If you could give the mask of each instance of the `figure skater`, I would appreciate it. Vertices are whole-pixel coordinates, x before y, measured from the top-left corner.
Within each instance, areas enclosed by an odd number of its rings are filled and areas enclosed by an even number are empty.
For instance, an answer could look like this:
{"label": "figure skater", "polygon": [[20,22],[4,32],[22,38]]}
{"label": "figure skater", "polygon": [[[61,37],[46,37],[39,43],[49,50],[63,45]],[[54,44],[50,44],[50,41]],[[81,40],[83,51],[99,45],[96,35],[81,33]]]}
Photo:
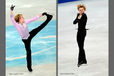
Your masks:
{"label": "figure skater", "polygon": [[84,13],[86,9],[85,5],[80,4],[76,6],[78,7],[77,8],[79,12],[77,15],[77,16],[73,23],[74,24],[78,23],[78,27],[77,36],[77,41],[79,49],[78,63],[77,66],[79,67],[83,64],[87,64],[87,62],[84,48],[84,42],[86,34],[86,29],[87,31],[86,27],[87,19],[87,15]]}
{"label": "figure skater", "polygon": [[[31,55],[31,41],[34,36],[39,32],[49,23],[53,16],[48,14],[44,12],[45,13],[38,15],[40,16],[36,16],[31,19],[27,20],[24,20],[24,18],[22,14],[18,14],[15,16],[13,15],[13,11],[15,6],[13,5],[10,7],[11,11],[11,16],[10,14],[11,20],[12,22],[19,33],[25,46],[26,50],[26,56],[27,54],[26,58],[27,62],[27,67],[30,72],[32,72],[32,68]],[[36,28],[29,32],[27,25],[28,24],[31,22],[32,22],[38,19],[43,16],[45,16],[43,15],[47,16],[47,17],[46,21]]]}

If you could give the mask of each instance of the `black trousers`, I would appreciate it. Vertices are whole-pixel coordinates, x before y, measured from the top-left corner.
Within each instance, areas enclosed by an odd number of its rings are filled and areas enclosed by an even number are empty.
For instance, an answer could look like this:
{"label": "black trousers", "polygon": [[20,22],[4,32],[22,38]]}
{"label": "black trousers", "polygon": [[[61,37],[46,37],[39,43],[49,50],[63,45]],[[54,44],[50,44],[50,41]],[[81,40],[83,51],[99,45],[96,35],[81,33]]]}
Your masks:
{"label": "black trousers", "polygon": [[41,31],[39,30],[41,30],[48,24],[51,19],[52,18],[47,18],[47,20],[39,26],[31,31],[30,33],[29,31],[30,35],[28,38],[29,39],[22,39],[22,40],[24,43],[26,49],[26,53],[27,57],[26,55],[27,64],[27,68],[31,68],[32,64],[31,59],[31,41],[34,36],[39,32]]}
{"label": "black trousers", "polygon": [[77,33],[77,41],[79,49],[78,64],[81,63],[87,63],[85,52],[84,47],[84,42],[86,34],[86,29],[79,29]]}

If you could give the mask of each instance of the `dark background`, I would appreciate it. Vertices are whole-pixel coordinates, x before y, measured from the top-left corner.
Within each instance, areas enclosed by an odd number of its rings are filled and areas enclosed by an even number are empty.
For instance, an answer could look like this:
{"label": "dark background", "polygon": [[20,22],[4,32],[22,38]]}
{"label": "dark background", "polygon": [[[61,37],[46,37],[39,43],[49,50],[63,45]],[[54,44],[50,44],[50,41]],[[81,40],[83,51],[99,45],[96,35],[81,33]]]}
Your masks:
{"label": "dark background", "polygon": [[5,76],[5,0],[0,0],[0,76]]}

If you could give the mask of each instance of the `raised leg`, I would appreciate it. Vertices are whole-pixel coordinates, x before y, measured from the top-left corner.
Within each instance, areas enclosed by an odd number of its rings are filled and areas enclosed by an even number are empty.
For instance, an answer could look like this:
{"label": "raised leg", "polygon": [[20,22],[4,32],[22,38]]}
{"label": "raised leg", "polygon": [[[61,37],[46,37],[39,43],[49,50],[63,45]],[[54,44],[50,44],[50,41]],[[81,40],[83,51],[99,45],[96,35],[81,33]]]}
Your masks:
{"label": "raised leg", "polygon": [[52,15],[50,15],[46,13],[42,14],[47,16],[47,17],[46,21],[36,28],[31,31],[30,34],[30,39],[31,39],[39,32],[47,25],[52,18]]}

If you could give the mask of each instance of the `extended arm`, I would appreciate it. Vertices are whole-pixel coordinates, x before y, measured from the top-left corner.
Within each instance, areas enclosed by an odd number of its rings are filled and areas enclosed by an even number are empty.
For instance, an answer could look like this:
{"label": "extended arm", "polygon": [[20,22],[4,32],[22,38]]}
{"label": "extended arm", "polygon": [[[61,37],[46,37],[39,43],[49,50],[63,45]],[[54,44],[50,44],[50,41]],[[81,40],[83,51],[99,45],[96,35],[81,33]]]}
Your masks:
{"label": "extended arm", "polygon": [[29,19],[25,21],[27,24],[32,22],[35,21],[43,15],[41,14],[37,16],[36,16],[31,19]]}
{"label": "extended arm", "polygon": [[10,17],[12,22],[14,24],[15,28],[17,24],[14,18],[13,11],[11,11]]}
{"label": "extended arm", "polygon": [[11,20],[14,25],[15,27],[17,23],[16,22],[14,19],[13,11],[15,6],[13,5],[12,4],[10,8],[11,12],[10,10],[10,16]]}
{"label": "extended arm", "polygon": [[20,30],[17,23],[14,18],[13,11],[15,6],[12,5],[10,8],[11,12],[10,10],[10,17],[12,22],[18,31],[20,31]]}

